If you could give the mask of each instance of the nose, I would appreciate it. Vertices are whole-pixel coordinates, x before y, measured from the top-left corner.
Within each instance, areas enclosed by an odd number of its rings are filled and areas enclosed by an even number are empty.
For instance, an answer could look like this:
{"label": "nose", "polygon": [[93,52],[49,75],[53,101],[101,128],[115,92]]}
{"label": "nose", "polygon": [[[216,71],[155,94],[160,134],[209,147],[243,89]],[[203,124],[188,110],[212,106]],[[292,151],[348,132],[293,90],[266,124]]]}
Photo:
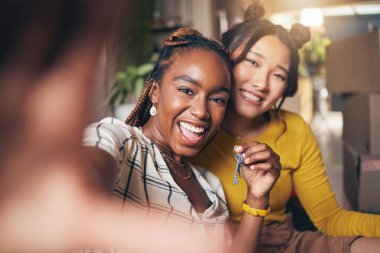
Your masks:
{"label": "nose", "polygon": [[253,86],[257,89],[261,91],[265,91],[268,89],[269,85],[269,78],[268,74],[264,73],[256,72],[252,77],[252,78],[251,82]]}
{"label": "nose", "polygon": [[193,102],[190,109],[190,113],[197,118],[203,120],[207,120],[211,117],[210,116],[207,105],[207,99],[205,99],[201,98],[203,99],[198,99]]}

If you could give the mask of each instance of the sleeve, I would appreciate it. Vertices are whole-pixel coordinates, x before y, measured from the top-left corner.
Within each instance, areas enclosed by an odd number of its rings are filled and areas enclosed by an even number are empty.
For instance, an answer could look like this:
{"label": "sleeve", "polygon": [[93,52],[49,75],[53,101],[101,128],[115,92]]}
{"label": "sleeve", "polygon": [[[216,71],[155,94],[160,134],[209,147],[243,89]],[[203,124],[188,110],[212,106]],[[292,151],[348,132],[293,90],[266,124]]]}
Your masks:
{"label": "sleeve", "polygon": [[128,130],[127,125],[120,121],[116,119],[112,118],[106,118],[97,123],[91,124],[85,129],[84,134],[82,141],[82,145],[86,146],[99,148],[105,151],[114,157],[117,161],[121,161],[123,159],[122,152],[127,154],[128,150],[127,140],[131,138],[131,134]]}
{"label": "sleeve", "polygon": [[326,174],[325,167],[321,155],[320,149],[309,125],[305,123],[302,146],[300,150],[301,154],[301,163],[299,168],[293,172],[293,176],[294,188],[303,206],[317,229],[326,234],[333,236],[353,236],[360,235],[370,237],[380,237],[380,215],[368,214],[346,210],[341,208],[338,203],[333,192]]}

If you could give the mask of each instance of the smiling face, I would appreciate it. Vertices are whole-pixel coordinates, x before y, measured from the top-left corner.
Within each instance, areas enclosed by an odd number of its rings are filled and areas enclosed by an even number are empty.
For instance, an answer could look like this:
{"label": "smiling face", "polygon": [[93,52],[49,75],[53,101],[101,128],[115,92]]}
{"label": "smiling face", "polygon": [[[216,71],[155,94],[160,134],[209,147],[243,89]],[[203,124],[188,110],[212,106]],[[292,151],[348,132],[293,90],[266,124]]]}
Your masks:
{"label": "smiling face", "polygon": [[161,147],[169,150],[179,156],[193,156],[199,152],[217,131],[224,117],[229,97],[230,83],[230,75],[225,62],[214,52],[203,49],[192,49],[177,54],[172,58],[172,62],[159,81],[154,82],[151,93],[151,102],[157,106],[157,115],[150,118],[144,128],[149,132],[149,137],[157,144]]}
{"label": "smiling face", "polygon": [[[286,89],[291,61],[291,57],[290,50],[276,37],[272,35],[268,35],[263,37],[256,42],[249,51],[243,61],[237,63],[233,68],[234,84],[232,94],[232,102],[234,110],[240,115],[247,118],[254,118],[261,115],[273,107],[276,102],[282,95]],[[243,49],[243,45],[233,52],[232,59],[236,60]]]}

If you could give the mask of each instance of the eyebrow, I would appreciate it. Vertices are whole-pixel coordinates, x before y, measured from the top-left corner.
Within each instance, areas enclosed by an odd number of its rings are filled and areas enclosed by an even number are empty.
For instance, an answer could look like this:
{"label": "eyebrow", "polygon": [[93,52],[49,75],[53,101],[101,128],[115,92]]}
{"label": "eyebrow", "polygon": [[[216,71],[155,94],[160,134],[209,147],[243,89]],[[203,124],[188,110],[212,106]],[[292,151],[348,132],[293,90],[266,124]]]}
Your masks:
{"label": "eyebrow", "polygon": [[[260,53],[250,50],[248,51],[253,54],[254,54],[260,58],[265,59],[265,56]],[[289,75],[289,71],[284,67],[280,65],[275,65],[282,70],[288,75]]]}
{"label": "eyebrow", "polygon": [[[186,75],[182,75],[174,78],[174,80],[180,80],[191,83],[196,86],[200,88],[202,87],[202,85],[199,81],[195,80],[192,78]],[[225,87],[220,86],[215,89],[216,92],[220,91],[225,92],[229,94],[230,94],[230,89],[229,89]]]}

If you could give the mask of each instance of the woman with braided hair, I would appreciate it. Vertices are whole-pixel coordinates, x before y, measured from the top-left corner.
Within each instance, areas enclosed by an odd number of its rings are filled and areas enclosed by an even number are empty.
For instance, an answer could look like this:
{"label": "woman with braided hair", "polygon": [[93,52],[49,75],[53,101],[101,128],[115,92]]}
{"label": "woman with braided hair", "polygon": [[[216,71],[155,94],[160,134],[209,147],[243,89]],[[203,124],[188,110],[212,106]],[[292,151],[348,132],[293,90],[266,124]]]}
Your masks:
{"label": "woman with braided hair", "polygon": [[[118,174],[112,193],[122,200],[125,213],[132,205],[149,213],[162,214],[163,222],[183,222],[188,223],[192,231],[196,231],[220,242],[230,244],[235,252],[255,252],[263,219],[263,216],[243,215],[236,237],[232,240],[225,224],[229,215],[220,181],[209,171],[191,165],[186,159],[195,155],[209,142],[219,128],[226,110],[230,94],[231,70],[230,55],[221,43],[204,37],[193,29],[183,28],[174,32],[165,42],[154,68],[134,109],[125,123],[113,118],[107,118],[89,126],[85,131],[83,143],[90,153],[93,165],[108,169],[106,173],[112,181],[112,175]],[[254,204],[251,212],[266,213],[265,201],[279,174],[279,158],[267,145],[261,145],[256,148],[261,157],[255,161],[265,173],[257,174],[250,169],[251,162],[242,167],[242,172],[248,186],[257,181],[262,181],[261,187],[256,187],[257,192],[250,190],[246,192],[249,199],[261,200]],[[247,144],[248,148],[258,144]]]}
{"label": "woman with braided hair", "polygon": [[[299,116],[291,112],[280,109],[285,98],[294,95],[297,89],[297,71],[299,60],[297,49],[310,39],[310,30],[300,24],[294,24],[290,31],[261,18],[264,13],[263,7],[256,1],[246,11],[244,21],[234,26],[222,35],[222,42],[231,53],[234,64],[230,103],[221,129],[209,146],[196,157],[194,163],[209,169],[220,178],[225,191],[229,210],[233,220],[239,222],[243,213],[242,204],[246,197],[247,186],[244,182],[236,186],[230,183],[234,173],[231,169],[235,161],[228,153],[233,149],[238,152],[246,147],[247,143],[259,141],[268,145],[281,157],[281,174],[270,195],[269,204],[272,212],[266,217],[261,237],[260,252],[316,252],[364,252],[378,252],[380,246],[379,239],[366,237],[380,237],[380,216],[348,211],[340,207],[331,189],[317,142],[308,124]],[[315,226],[321,232],[299,232],[294,230],[285,212],[285,206],[293,189]],[[260,157],[254,147],[245,152],[252,155],[248,162],[256,162],[252,158]],[[261,187],[260,183],[253,187]]]}

